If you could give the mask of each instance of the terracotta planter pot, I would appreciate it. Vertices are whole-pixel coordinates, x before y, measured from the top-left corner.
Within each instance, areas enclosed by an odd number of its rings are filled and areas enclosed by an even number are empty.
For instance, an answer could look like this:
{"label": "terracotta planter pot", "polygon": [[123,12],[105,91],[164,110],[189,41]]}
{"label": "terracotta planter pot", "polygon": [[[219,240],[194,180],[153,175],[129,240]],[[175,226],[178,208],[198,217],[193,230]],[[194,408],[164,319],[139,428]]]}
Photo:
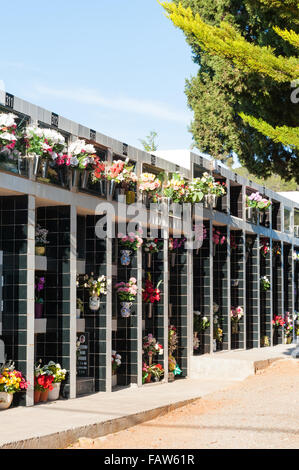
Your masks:
{"label": "terracotta planter pot", "polygon": [[36,246],[35,249],[35,254],[38,256],[44,256],[45,254],[45,246]]}
{"label": "terracotta planter pot", "polygon": [[40,402],[46,402],[48,399],[49,390],[47,390],[42,392],[41,391],[40,398]]}
{"label": "terracotta planter pot", "polygon": [[39,403],[40,401],[41,391],[35,390],[34,393],[34,403]]}
{"label": "terracotta planter pot", "polygon": [[5,392],[0,392],[0,410],[8,409],[10,406],[12,402],[13,398],[13,394]]}

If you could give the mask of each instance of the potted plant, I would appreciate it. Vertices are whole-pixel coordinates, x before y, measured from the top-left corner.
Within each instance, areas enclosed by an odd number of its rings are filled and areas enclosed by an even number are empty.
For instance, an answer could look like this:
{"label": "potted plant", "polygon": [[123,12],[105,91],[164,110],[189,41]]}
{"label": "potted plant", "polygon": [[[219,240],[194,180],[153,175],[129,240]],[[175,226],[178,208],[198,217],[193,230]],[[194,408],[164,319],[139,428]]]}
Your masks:
{"label": "potted plant", "polygon": [[60,364],[50,361],[49,363],[43,366],[43,371],[48,377],[53,376],[52,386],[51,390],[49,387],[48,397],[49,401],[51,401],[58,400],[60,392],[61,382],[65,380],[67,370],[61,368]]}
{"label": "potted plant", "polygon": [[231,318],[232,334],[238,334],[239,328],[239,323],[241,319],[244,315],[244,311],[242,307],[240,306],[236,306],[238,307],[232,307],[231,310],[231,315],[230,313]]}
{"label": "potted plant", "polygon": [[100,306],[100,296],[103,295],[107,295],[107,290],[108,282],[105,275],[100,276],[96,279],[94,279],[94,273],[91,273],[91,276],[85,275],[84,278],[84,287],[89,289],[90,296],[89,301],[89,308],[94,311],[98,310]]}
{"label": "potted plant", "polygon": [[48,230],[44,228],[42,228],[39,224],[36,226],[35,235],[35,254],[39,256],[44,256],[45,254],[45,248],[49,241],[47,241]]}
{"label": "potted plant", "polygon": [[45,277],[37,277],[36,280],[35,291],[36,289],[35,302],[35,318],[40,319],[38,318],[42,318],[43,312],[43,306],[44,300],[41,294],[45,287]]}
{"label": "potted plant", "polygon": [[127,283],[123,282],[118,283],[114,286],[117,294],[119,298],[121,307],[121,315],[124,319],[130,317],[131,313],[132,302],[136,301],[136,297],[138,292],[137,281],[135,277],[131,277]]}
{"label": "potted plant", "polygon": [[41,364],[42,364],[41,359],[36,367],[35,365],[34,376],[34,403],[42,402],[46,402],[48,399],[48,394],[53,388],[52,382],[54,381],[54,377],[48,370],[44,370]]}
{"label": "potted plant", "polygon": [[25,379],[20,371],[16,370],[13,361],[8,361],[10,362],[0,365],[0,410],[3,410],[9,408],[12,402],[14,393],[22,392],[26,390],[29,384]]}
{"label": "potted plant", "polygon": [[154,287],[154,286],[151,279],[151,275],[152,274],[148,273],[148,277],[145,283],[145,288],[144,286],[143,291],[142,298],[143,296],[143,301],[148,304],[148,318],[152,318],[152,307],[155,302],[159,302],[160,300],[160,295],[161,291],[160,291],[159,287],[162,282],[162,280],[159,281],[156,287]]}
{"label": "potted plant", "polygon": [[112,351],[112,386],[116,386],[117,384],[117,371],[118,369],[121,365],[121,355],[116,352],[117,351]]}

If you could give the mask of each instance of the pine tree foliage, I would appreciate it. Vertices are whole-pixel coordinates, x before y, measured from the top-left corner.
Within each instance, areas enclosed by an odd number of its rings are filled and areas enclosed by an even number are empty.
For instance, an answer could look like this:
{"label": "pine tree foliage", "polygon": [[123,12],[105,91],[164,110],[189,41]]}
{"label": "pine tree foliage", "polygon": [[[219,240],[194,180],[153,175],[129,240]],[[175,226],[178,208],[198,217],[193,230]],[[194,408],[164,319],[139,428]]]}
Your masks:
{"label": "pine tree foliage", "polygon": [[[183,30],[192,49],[194,62],[199,66],[198,75],[186,80],[185,91],[188,99],[188,103],[194,114],[190,128],[196,148],[226,162],[234,155],[238,156],[240,163],[258,178],[267,178],[275,173],[285,180],[292,180],[294,174],[299,183],[298,149],[294,148],[299,120],[299,106],[290,99],[292,91],[290,82],[299,76],[295,69],[299,64],[296,52],[298,30],[297,23],[297,2],[291,1],[277,2],[266,0],[174,0],[165,4],[172,6],[167,11],[168,17],[171,12],[187,10],[180,19],[182,25],[187,24],[187,31]],[[193,23],[197,14],[200,19],[200,41],[194,33]],[[261,133],[262,123],[266,124],[269,137]],[[205,39],[211,47],[212,52],[206,48]],[[248,62],[254,65],[254,69],[248,68]],[[288,146],[284,145],[286,136],[289,140]],[[252,118],[250,124],[246,117]],[[224,50],[228,42],[228,51]],[[288,132],[285,127],[292,128]],[[283,2],[284,8],[280,8]]]}

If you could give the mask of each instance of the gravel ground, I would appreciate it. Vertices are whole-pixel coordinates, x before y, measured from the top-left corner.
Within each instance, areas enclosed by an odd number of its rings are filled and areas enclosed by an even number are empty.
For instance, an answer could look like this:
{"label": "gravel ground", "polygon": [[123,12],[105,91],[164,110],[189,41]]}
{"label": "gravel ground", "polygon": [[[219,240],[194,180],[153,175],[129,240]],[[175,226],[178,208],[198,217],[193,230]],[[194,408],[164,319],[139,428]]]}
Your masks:
{"label": "gravel ground", "polygon": [[82,438],[70,448],[118,449],[174,449],[178,448],[197,449],[299,449],[299,361],[290,359],[275,362],[272,366],[221,392],[214,393],[156,419],[120,432],[96,439]]}

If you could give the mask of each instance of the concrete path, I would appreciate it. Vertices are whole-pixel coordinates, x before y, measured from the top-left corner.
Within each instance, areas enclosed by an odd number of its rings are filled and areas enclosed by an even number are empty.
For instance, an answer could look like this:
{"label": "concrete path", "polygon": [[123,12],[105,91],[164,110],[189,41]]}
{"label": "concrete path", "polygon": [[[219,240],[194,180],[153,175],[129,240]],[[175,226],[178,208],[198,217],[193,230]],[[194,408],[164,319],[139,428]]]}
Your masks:
{"label": "concrete path", "polygon": [[[72,400],[61,400],[38,405],[29,408],[21,407],[0,411],[0,448],[64,448],[74,442],[80,437],[97,437],[122,430],[164,414],[171,410],[189,403],[196,399],[227,388],[233,383],[231,376],[224,380],[203,378],[199,379],[183,379],[167,384],[148,384],[141,388],[135,387],[124,389],[107,394],[99,393]],[[259,359],[266,357],[271,359],[288,357],[295,346],[280,346],[273,348],[266,348],[256,351],[251,351],[249,355]],[[227,355],[232,354],[247,356],[247,351],[235,353],[226,353]],[[222,357],[225,353],[220,353]]]}

